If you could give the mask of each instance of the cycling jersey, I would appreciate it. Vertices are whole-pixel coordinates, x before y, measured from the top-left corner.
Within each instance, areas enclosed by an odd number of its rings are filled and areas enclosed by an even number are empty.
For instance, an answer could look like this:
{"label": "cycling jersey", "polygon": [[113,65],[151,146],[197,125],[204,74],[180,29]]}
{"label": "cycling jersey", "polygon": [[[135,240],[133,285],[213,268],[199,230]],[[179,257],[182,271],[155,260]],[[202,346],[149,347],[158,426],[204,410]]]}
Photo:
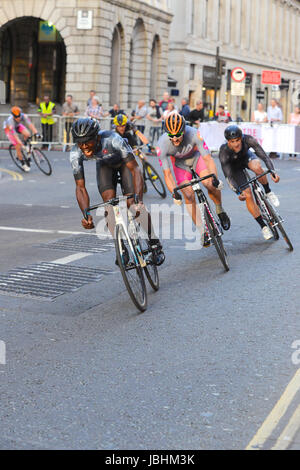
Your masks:
{"label": "cycling jersey", "polygon": [[[275,171],[273,164],[269,156],[265,153],[263,149],[254,137],[242,134],[242,148],[240,152],[236,153],[228,147],[228,143],[221,145],[219,153],[219,157],[222,167],[223,172],[230,186],[235,192],[239,192],[239,187],[247,182],[247,179],[244,172],[244,169],[248,168],[249,161],[259,158],[263,161],[269,170]],[[254,151],[255,155],[250,151],[251,147]]]}
{"label": "cycling jersey", "polygon": [[23,113],[21,113],[20,117],[21,119],[17,122],[12,115],[8,117],[6,121],[4,121],[3,125],[3,129],[6,129],[8,126],[12,132],[20,132],[20,130],[24,128],[24,124],[25,126],[29,126],[31,123],[31,122],[27,115]]}
{"label": "cycling jersey", "polygon": [[70,160],[75,180],[84,179],[84,171],[83,162],[89,160],[97,160],[97,172],[101,171],[101,166],[105,165],[114,168],[119,168],[124,164],[135,159],[131,148],[123,138],[117,133],[113,131],[99,131],[98,135],[100,138],[93,157],[87,158],[77,145],[74,145],[70,153]]}

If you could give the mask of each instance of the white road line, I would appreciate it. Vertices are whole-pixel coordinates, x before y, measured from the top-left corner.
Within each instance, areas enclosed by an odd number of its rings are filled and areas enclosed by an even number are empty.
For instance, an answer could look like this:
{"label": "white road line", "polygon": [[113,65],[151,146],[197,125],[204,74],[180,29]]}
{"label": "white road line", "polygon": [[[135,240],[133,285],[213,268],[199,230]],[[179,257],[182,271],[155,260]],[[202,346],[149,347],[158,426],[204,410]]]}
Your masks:
{"label": "white road line", "polygon": [[80,235],[97,235],[94,233],[89,233],[72,231],[52,230],[38,229],[20,228],[16,227],[12,227],[0,226],[0,230],[9,231],[23,232],[36,233],[44,233],[59,234]]}
{"label": "white road line", "polygon": [[52,261],[52,263],[60,264],[62,265],[67,264],[80,259],[84,258],[88,256],[91,256],[91,253],[88,253],[80,252],[69,256]]}

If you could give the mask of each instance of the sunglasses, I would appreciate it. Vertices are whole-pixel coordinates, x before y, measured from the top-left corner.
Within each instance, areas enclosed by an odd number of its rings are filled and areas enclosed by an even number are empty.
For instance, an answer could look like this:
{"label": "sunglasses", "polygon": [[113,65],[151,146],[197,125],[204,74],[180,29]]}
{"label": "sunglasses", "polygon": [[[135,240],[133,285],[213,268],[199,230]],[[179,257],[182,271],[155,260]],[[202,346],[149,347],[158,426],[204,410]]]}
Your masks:
{"label": "sunglasses", "polygon": [[183,132],[179,132],[181,133],[173,134],[168,133],[168,137],[172,139],[174,138],[178,138],[182,136],[183,134]]}

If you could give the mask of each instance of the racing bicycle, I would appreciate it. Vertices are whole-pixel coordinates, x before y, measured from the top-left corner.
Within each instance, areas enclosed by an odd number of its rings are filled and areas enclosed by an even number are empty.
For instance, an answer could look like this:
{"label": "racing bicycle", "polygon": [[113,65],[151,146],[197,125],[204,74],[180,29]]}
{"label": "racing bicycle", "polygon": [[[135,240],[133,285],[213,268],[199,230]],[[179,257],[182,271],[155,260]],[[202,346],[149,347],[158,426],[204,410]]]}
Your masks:
{"label": "racing bicycle", "polygon": [[89,219],[87,213],[102,207],[112,206],[115,220],[115,236],[114,236],[117,261],[119,267],[127,290],[135,306],[143,313],[147,307],[147,292],[145,282],[144,273],[154,291],[158,291],[159,287],[159,281],[158,270],[153,260],[153,253],[149,242],[148,237],[140,236],[141,232],[135,219],[135,217],[129,209],[127,209],[127,215],[128,223],[125,222],[120,206],[120,202],[134,198],[134,194],[116,197],[106,202],[92,206],[84,211],[85,220]]}
{"label": "racing bicycle", "polygon": [[192,173],[193,179],[189,183],[185,183],[179,186],[174,189],[174,195],[176,199],[182,199],[178,192],[178,191],[187,187],[191,186],[197,196],[200,207],[200,210],[205,230],[208,236],[208,240],[213,243],[214,246],[226,272],[230,271],[227,259],[227,254],[222,241],[223,230],[217,216],[211,208],[206,196],[200,185],[201,182],[212,177],[217,187],[218,181],[215,175],[213,174],[200,178],[192,168]]}
{"label": "racing bicycle", "polygon": [[31,157],[41,172],[48,176],[50,176],[52,172],[52,168],[50,163],[48,159],[45,155],[39,148],[35,146],[36,141],[33,141],[33,137],[28,138],[21,149],[22,156],[23,160],[22,162],[19,160],[15,146],[12,143],[9,147],[9,152],[12,159],[16,166],[23,171],[24,171],[21,164],[25,162],[30,168],[31,162]]}
{"label": "racing bicycle", "polygon": [[147,191],[147,185],[146,181],[150,181],[152,185],[156,191],[162,198],[166,198],[167,193],[163,182],[160,176],[153,166],[149,163],[146,157],[142,151],[141,152],[141,147],[135,147],[133,150],[135,155],[141,160],[143,168],[144,189],[144,193],[148,192]]}
{"label": "racing bicycle", "polygon": [[243,170],[246,176],[248,181],[244,184],[239,187],[239,191],[242,192],[245,188],[250,186],[252,191],[253,197],[261,212],[262,217],[270,229],[272,233],[275,240],[279,240],[279,232],[280,232],[287,245],[289,250],[293,252],[293,246],[283,226],[284,221],[267,198],[263,189],[259,181],[260,178],[272,172],[271,169],[265,172],[258,176],[252,178],[247,170]]}

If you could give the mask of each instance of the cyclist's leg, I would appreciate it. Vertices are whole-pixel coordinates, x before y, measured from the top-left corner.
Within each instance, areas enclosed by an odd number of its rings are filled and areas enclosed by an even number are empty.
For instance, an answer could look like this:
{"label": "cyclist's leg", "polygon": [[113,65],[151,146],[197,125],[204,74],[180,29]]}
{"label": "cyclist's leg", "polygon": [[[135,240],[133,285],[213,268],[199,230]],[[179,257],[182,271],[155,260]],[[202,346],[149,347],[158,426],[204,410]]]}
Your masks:
{"label": "cyclist's leg", "polygon": [[[117,175],[117,171],[114,169],[105,165],[101,165],[98,161],[96,165],[97,183],[99,192],[104,202],[106,202],[116,197]],[[114,238],[115,223],[115,219],[113,209],[110,205],[105,208],[106,229],[107,227]]]}
{"label": "cyclist's leg", "polygon": [[[250,151],[248,153],[248,168],[256,174],[257,176],[263,173],[264,171],[261,165],[261,163],[259,159],[257,158],[255,154]],[[266,174],[265,176],[259,179],[259,182],[264,185],[266,185],[268,184],[268,180]]]}
{"label": "cyclist's leg", "polygon": [[16,133],[12,133],[9,129],[5,129],[5,133],[10,142],[15,146],[18,159],[22,162],[23,158],[21,151],[22,147],[22,143],[18,137]]}

